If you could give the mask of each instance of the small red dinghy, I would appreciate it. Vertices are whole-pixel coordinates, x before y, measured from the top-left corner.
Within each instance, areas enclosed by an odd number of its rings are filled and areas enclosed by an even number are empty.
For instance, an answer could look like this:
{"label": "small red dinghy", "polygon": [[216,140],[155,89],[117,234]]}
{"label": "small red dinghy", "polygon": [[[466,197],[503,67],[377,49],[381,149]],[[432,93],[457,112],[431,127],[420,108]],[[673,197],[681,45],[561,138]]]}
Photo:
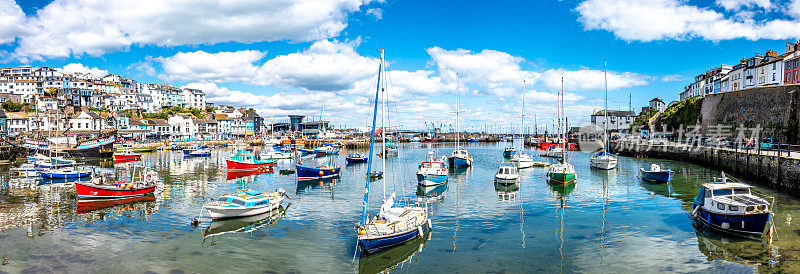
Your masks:
{"label": "small red dinghy", "polygon": [[125,150],[123,151],[118,153],[114,153],[112,158],[116,161],[123,160],[137,160],[141,159],[141,154],[139,154],[135,153],[130,150]]}

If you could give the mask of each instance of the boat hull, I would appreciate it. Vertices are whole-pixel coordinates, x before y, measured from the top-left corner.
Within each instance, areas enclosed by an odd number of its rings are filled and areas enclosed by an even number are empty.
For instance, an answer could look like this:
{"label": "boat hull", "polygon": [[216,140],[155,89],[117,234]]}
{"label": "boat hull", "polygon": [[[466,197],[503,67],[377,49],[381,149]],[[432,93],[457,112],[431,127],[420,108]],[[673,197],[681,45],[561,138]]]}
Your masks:
{"label": "boat hull", "polygon": [[[726,215],[709,212],[701,206],[697,210],[697,214],[693,219],[716,230],[723,232],[741,235],[749,235],[758,236],[762,235],[769,221],[770,217],[769,213],[746,215]],[[693,207],[697,207],[699,205],[693,205]]]}
{"label": "boat hull", "polygon": [[133,160],[137,160],[141,158],[141,155],[119,155],[115,154],[114,156],[113,154],[113,159],[116,161]]}
{"label": "boat hull", "polygon": [[280,202],[274,203],[269,203],[261,207],[232,208],[219,207],[213,206],[203,208],[208,213],[211,218],[216,219],[220,219],[242,217],[256,215],[268,212],[273,210],[280,206]]}
{"label": "boat hull", "polygon": [[296,165],[296,169],[297,175],[298,180],[311,180],[318,179],[331,178],[339,176],[340,171],[340,167],[328,168],[321,168],[311,167]]}
{"label": "boat hull", "polygon": [[360,157],[362,158],[354,157],[347,157],[346,159],[347,163],[361,163],[369,161],[367,157]]}
{"label": "boat hull", "polygon": [[574,183],[576,178],[575,173],[550,173],[548,177],[549,177],[549,179],[550,183],[557,184],[568,185]]}
{"label": "boat hull", "polygon": [[674,172],[670,171],[665,171],[653,172],[642,170],[641,171],[641,175],[643,180],[653,182],[660,183],[664,183],[668,182],[673,178]]}
{"label": "boat hull", "polygon": [[41,177],[47,179],[65,179],[82,178],[91,176],[92,172],[88,172],[66,173],[56,173],[38,172],[37,174]]}
{"label": "boat hull", "polygon": [[86,213],[91,212],[97,210],[119,205],[141,202],[156,201],[155,196],[151,195],[142,195],[142,196],[111,199],[82,200],[78,200],[77,205],[76,213]]}
{"label": "boat hull", "polygon": [[98,187],[98,186],[86,183],[76,182],[75,184],[76,190],[80,199],[117,199],[124,198],[141,196],[153,193],[156,187],[155,185],[140,188],[128,189],[124,189],[113,187]]}
{"label": "boat hull", "polygon": [[418,185],[428,187],[441,185],[447,183],[448,179],[448,175],[432,174],[423,174],[417,173]]}
{"label": "boat hull", "polygon": [[274,164],[273,162],[263,163],[248,163],[227,159],[226,161],[227,169],[230,170],[265,170],[271,168]]}
{"label": "boat hull", "polygon": [[358,242],[361,247],[365,252],[370,253],[375,252],[407,242],[419,236],[419,230],[416,226],[415,228],[405,232],[395,234],[372,237],[369,238],[365,237],[359,237]]}
{"label": "boat hull", "polygon": [[618,163],[618,160],[614,158],[605,158],[599,157],[597,158],[591,158],[590,162],[590,166],[593,168],[608,170],[616,168]]}
{"label": "boat hull", "polygon": [[448,158],[448,162],[450,166],[455,167],[464,167],[469,166],[472,164],[472,160],[459,157],[452,156]]}

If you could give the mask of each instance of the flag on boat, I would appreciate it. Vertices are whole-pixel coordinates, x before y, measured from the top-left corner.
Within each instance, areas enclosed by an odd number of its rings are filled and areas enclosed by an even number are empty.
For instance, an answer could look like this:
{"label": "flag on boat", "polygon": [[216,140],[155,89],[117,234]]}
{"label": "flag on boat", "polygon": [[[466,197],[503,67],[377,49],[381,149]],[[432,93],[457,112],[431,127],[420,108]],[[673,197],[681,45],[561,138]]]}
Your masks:
{"label": "flag on boat", "polygon": [[380,135],[382,131],[382,127],[380,128],[378,128],[375,132],[375,136],[376,136]]}

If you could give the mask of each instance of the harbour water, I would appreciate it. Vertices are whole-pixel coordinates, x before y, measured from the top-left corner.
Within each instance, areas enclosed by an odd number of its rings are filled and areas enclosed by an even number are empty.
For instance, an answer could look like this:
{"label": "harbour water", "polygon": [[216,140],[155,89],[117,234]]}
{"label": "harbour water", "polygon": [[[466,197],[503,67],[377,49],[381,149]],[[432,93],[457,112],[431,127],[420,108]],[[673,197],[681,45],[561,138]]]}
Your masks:
{"label": "harbour water", "polygon": [[[437,156],[452,152],[452,144],[402,144],[399,157],[387,160],[387,177],[371,182],[371,213],[378,209],[385,179],[387,195],[395,191],[398,196],[428,200],[433,229],[423,237],[398,247],[372,255],[356,257],[355,224],[360,221],[366,164],[345,165],[344,156],[352,151],[343,150],[339,156],[303,158],[305,163],[334,161],[343,167],[340,179],[297,183],[295,175],[280,170],[294,170],[290,162],[279,162],[273,173],[257,174],[229,180],[224,161],[233,153],[232,149],[214,149],[211,157],[187,158],[180,152],[161,151],[145,154],[142,162],[156,170],[162,182],[154,198],[144,198],[130,204],[79,204],[72,184],[12,180],[5,166],[0,185],[0,240],[1,272],[171,272],[229,273],[234,272],[377,272],[385,270],[410,273],[493,272],[707,272],[799,271],[800,235],[792,219],[800,210],[800,200],[759,187],[754,192],[775,198],[775,235],[752,241],[694,228],[689,218],[691,202],[701,184],[720,174],[713,169],[681,162],[621,157],[617,171],[590,170],[588,153],[570,152],[570,162],[575,165],[578,182],[567,188],[548,185],[543,167],[524,170],[518,186],[494,185],[493,177],[507,143],[467,145],[476,163],[470,168],[452,171],[446,186],[429,189],[418,188],[414,172],[429,150],[438,150]],[[279,211],[244,219],[219,222],[202,217],[200,226],[193,229],[188,220],[198,216],[203,203],[243,186],[266,191],[281,187],[292,197]],[[638,169],[655,162],[677,171],[671,185],[641,182]],[[113,166],[107,162],[87,162],[114,170],[123,179],[131,164]]]}

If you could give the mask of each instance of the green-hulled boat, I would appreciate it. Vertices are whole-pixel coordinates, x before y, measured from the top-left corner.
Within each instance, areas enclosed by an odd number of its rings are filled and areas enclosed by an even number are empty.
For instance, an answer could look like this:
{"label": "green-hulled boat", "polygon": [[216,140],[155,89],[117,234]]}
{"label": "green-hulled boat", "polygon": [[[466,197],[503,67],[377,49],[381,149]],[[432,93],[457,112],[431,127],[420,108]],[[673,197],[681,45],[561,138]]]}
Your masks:
{"label": "green-hulled boat", "polygon": [[[553,165],[549,166],[547,175],[550,183],[554,184],[567,185],[573,184],[576,180],[576,174],[573,166],[567,162],[566,148],[564,149],[558,163]],[[564,105],[563,98],[564,100],[563,87],[563,76],[562,79],[562,87],[561,92],[559,95],[559,114],[558,112],[559,120],[559,128],[561,132],[561,141],[564,142],[564,147],[566,147],[566,141],[568,137],[565,131],[567,125],[564,122]]]}

